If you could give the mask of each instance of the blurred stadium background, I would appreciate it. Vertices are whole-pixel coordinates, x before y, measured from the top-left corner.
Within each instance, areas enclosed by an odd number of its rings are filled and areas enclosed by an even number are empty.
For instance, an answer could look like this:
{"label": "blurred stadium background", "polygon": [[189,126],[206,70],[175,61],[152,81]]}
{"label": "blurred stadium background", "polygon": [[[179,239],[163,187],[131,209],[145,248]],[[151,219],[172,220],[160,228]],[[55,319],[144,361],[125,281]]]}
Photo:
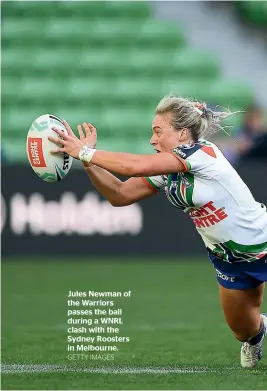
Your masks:
{"label": "blurred stadium background", "polygon": [[[247,1],[239,2],[165,2],[97,1],[63,1],[45,2],[3,1],[2,6],[2,104],[3,148],[9,160],[25,160],[25,133],[33,120],[42,113],[55,113],[60,117],[65,117],[74,126],[84,120],[89,120],[99,128],[99,147],[104,148],[137,152],[151,152],[148,141],[152,117],[156,104],[163,95],[172,91],[184,96],[194,96],[213,105],[221,105],[236,110],[244,109],[256,101],[267,107],[266,88],[266,34],[262,31],[266,26],[266,2]],[[231,122],[237,128],[242,118],[236,115]]]}
{"label": "blurred stadium background", "polygon": [[[164,94],[172,92],[206,101],[211,106],[220,105],[235,110],[247,110],[252,113],[249,119],[242,113],[232,118],[226,125],[232,125],[231,137],[222,134],[215,139],[232,158],[232,146],[249,140],[249,147],[234,153],[233,162],[259,202],[267,203],[266,170],[267,133],[266,126],[267,98],[267,1],[198,2],[138,1],[1,1],[2,51],[2,197],[1,202],[3,307],[2,312],[3,351],[2,358],[4,364],[2,386],[6,389],[108,389],[112,388],[213,389],[220,384],[220,389],[264,389],[266,385],[266,359],[257,370],[246,374],[238,369],[239,346],[225,325],[219,302],[214,271],[206,258],[205,250],[191,223],[181,213],[173,220],[174,210],[161,195],[132,207],[112,208],[97,195],[77,162],[65,180],[55,185],[45,183],[35,176],[27,161],[25,144],[27,132],[34,119],[44,113],[51,113],[68,120],[73,127],[84,121],[91,122],[98,128],[100,149],[150,154],[149,138],[155,106]],[[125,308],[125,331],[132,339],[131,345],[123,346],[113,365],[144,367],[206,367],[208,372],[180,374],[127,374],[113,375],[107,374],[69,373],[64,377],[60,373],[12,370],[11,364],[70,364],[66,358],[66,293],[70,290],[133,290],[133,299]],[[93,364],[102,367],[111,363],[99,362]]]}

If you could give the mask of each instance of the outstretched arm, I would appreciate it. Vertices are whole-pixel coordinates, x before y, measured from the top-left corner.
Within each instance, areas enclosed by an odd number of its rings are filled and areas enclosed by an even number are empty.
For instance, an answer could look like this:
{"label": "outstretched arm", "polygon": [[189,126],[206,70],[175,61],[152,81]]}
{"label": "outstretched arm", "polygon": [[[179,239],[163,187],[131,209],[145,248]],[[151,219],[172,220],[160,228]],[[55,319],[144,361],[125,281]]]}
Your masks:
{"label": "outstretched arm", "polygon": [[[90,158],[90,162],[109,171],[122,175],[131,176],[149,176],[160,175],[179,172],[188,170],[185,164],[181,159],[169,153],[160,153],[156,155],[138,155],[118,152],[96,151],[92,150],[92,154]],[[62,147],[53,150],[52,153],[65,152],[77,159],[79,159],[79,154],[84,145],[83,141],[77,138],[65,120],[64,124],[69,134],[67,134],[55,128],[52,129],[60,136],[60,142],[57,138],[49,137],[49,140],[57,144],[62,144]]]}
{"label": "outstretched arm", "polygon": [[163,175],[167,173],[175,173],[181,171],[185,171],[185,167],[181,161],[176,157],[170,153],[161,153],[153,155],[138,155],[118,152],[96,151],[93,155],[91,161],[94,164],[98,166],[121,175],[132,176],[146,176]]}
{"label": "outstretched arm", "polygon": [[99,193],[105,197],[113,206],[124,206],[132,204],[142,199],[146,198],[155,194],[156,193],[153,189],[149,189],[144,183],[141,178],[131,178],[123,182],[113,175],[104,169],[94,165],[85,165],[85,169],[91,181]]}
{"label": "outstretched arm", "polygon": [[[141,178],[131,178],[124,182],[119,179],[106,170],[91,163],[87,163],[83,163],[86,172],[93,185],[95,186],[96,190],[110,202],[114,206],[126,206],[145,198],[153,195],[158,192],[152,187],[147,186],[145,181],[143,182]],[[95,149],[97,141],[97,129],[91,124],[83,123],[84,132],[81,125],[77,126],[78,131],[81,143]],[[66,127],[70,133],[69,125],[65,123]]]}

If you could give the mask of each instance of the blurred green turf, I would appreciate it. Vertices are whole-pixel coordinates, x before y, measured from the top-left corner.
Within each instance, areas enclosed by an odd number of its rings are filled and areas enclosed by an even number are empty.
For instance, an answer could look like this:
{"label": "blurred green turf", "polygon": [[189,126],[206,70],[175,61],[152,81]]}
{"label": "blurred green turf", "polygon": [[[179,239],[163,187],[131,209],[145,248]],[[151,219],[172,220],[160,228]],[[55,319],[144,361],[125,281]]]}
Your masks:
{"label": "blurred green turf", "polygon": [[[240,343],[235,340],[225,323],[219,301],[217,284],[214,270],[208,261],[197,260],[193,261],[184,259],[155,261],[139,260],[126,261],[102,260],[89,261],[83,260],[64,261],[43,259],[34,261],[2,260],[2,364],[39,364],[66,365],[76,371],[7,373],[4,366],[2,377],[2,389],[9,389],[156,389],[267,389],[267,356],[263,359],[257,369],[248,371],[239,367]],[[114,361],[94,361],[90,360],[68,361],[67,356],[67,294],[69,290],[89,291],[132,291],[132,297],[128,299],[113,299],[123,310],[123,324],[120,335],[130,337],[132,341],[120,345]],[[115,368],[113,366],[123,368],[206,368],[207,372],[199,373],[147,373],[126,374],[90,373],[82,372],[83,368]]]}

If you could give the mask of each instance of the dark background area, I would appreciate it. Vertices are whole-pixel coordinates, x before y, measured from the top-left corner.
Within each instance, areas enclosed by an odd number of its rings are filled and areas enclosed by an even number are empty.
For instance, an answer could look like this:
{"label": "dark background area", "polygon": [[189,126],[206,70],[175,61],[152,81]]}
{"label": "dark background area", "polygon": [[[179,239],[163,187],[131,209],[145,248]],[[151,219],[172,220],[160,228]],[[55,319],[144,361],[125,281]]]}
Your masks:
{"label": "dark background area", "polygon": [[[205,255],[205,247],[190,218],[181,211],[173,207],[166,199],[164,193],[152,197],[130,207],[114,208],[105,201],[98,195],[88,179],[86,173],[81,170],[73,169],[64,180],[54,184],[44,182],[37,177],[29,166],[25,165],[3,166],[2,173],[2,186],[3,206],[5,210],[2,214],[2,257],[19,256],[30,256],[56,255],[64,257],[85,255],[89,259],[93,256],[115,256],[119,255],[126,258],[132,255],[155,256]],[[86,195],[94,196],[99,210],[95,211],[95,204],[91,202],[89,198],[86,210],[76,206],[72,212],[66,208],[63,212],[57,203],[49,216],[49,221],[56,226],[63,213],[74,213],[75,226],[70,233],[67,229],[58,228],[54,230],[54,234],[39,233],[40,223],[45,217],[46,209],[41,207],[33,209],[29,207],[29,200],[37,194],[45,201],[58,201],[69,192],[76,201],[76,205],[83,200]],[[253,161],[246,162],[239,166],[237,170],[252,192],[257,201],[267,204],[267,194],[266,177],[267,165],[265,161]],[[81,234],[77,225],[82,224],[84,220],[93,218],[99,221],[90,227]],[[25,208],[21,209],[13,203],[17,196],[23,196],[27,207],[27,215],[25,218]],[[14,230],[14,220],[20,220],[30,221],[32,224],[22,224],[22,231]],[[105,231],[105,226],[110,228]]]}

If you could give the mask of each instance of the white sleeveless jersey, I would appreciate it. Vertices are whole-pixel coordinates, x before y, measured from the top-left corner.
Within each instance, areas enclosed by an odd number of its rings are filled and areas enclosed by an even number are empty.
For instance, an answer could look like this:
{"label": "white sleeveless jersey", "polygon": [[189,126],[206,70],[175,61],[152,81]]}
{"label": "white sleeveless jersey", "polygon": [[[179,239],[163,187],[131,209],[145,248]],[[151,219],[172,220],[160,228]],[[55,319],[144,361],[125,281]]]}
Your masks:
{"label": "white sleeveless jersey", "polygon": [[148,186],[158,192],[164,190],[169,201],[176,207],[181,209],[190,216],[207,248],[224,260],[230,262],[253,261],[267,255],[267,210],[265,205],[256,202],[249,189],[215,144],[204,140],[199,140],[196,144],[182,145],[174,149],[173,153],[185,166],[186,172],[142,178]]}

